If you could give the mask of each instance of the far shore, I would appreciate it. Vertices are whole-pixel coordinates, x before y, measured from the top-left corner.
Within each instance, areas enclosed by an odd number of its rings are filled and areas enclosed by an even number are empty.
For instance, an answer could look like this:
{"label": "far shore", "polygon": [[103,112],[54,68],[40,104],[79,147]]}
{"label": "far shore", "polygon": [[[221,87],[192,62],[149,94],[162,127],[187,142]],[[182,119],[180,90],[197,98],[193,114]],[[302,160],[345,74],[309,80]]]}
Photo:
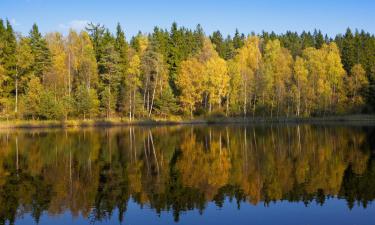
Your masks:
{"label": "far shore", "polygon": [[168,125],[192,125],[223,124],[277,124],[307,123],[316,124],[323,123],[344,124],[353,123],[367,125],[375,125],[375,115],[368,115],[370,114],[363,115],[360,114],[356,115],[331,116],[321,117],[264,117],[211,117],[191,119],[175,119],[171,120],[165,119],[143,119],[130,121],[126,119],[115,118],[111,119],[83,120],[77,120],[79,119],[62,121],[40,120],[9,120],[0,121],[0,129],[10,129],[21,128],[25,129],[32,128],[50,128],[91,127],[109,127],[132,126],[145,126]]}

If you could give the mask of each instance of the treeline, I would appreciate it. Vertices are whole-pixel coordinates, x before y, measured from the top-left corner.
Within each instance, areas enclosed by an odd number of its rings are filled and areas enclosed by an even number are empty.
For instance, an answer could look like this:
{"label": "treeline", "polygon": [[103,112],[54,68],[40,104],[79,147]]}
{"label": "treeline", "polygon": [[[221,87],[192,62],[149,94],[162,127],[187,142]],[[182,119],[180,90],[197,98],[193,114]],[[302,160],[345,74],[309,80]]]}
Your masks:
{"label": "treeline", "polygon": [[88,24],[85,31],[77,32],[72,29],[66,37],[57,32],[42,35],[35,23],[28,36],[22,36],[14,31],[9,21],[0,20],[0,114],[3,119],[21,118],[26,119],[111,118],[166,118],[172,116],[186,116],[215,115],[238,116],[321,116],[331,114],[373,112],[375,99],[375,37],[371,34],[348,29],[344,35],[337,35],[333,40],[319,31],[298,33],[289,32],[279,35],[272,33],[251,34],[246,36],[236,31],[234,35],[224,38],[218,30],[208,37],[199,25],[193,30],[178,26],[175,22],[169,30],[156,27],[152,33],[147,34],[139,33],[128,42],[125,38],[125,34],[119,23],[114,34],[100,24]]}

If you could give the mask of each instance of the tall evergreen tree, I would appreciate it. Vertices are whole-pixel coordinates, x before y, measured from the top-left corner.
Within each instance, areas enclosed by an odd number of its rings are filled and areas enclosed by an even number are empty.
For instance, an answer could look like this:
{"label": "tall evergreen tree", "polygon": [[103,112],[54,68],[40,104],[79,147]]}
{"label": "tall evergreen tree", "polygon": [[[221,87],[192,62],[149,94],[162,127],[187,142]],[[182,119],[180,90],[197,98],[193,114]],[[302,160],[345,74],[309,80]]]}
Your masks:
{"label": "tall evergreen tree", "polygon": [[353,34],[350,28],[349,27],[346,31],[345,35],[342,37],[344,38],[342,44],[341,56],[344,67],[347,73],[350,73],[351,68],[353,67],[356,61],[355,46],[355,42]]}
{"label": "tall evergreen tree", "polygon": [[113,111],[116,107],[119,88],[120,82],[120,76],[119,55],[115,48],[116,40],[107,29],[103,36],[102,43],[102,47],[100,59],[98,62],[98,68],[100,81],[101,91],[100,90],[101,105],[106,114],[107,118],[111,117]]}
{"label": "tall evergreen tree", "polygon": [[240,34],[238,30],[239,29],[236,29],[235,34],[233,38],[233,45],[235,49],[237,49],[241,48],[244,44],[244,38],[245,40],[244,34]]}
{"label": "tall evergreen tree", "polygon": [[128,44],[126,41],[125,34],[120,24],[121,23],[118,23],[116,29],[116,35],[115,44],[115,48],[118,53],[119,57],[119,63],[121,66],[122,71],[123,73],[126,69],[126,67],[128,59]]}
{"label": "tall evergreen tree", "polygon": [[39,31],[38,26],[34,23],[31,30],[29,34],[31,50],[34,57],[34,59],[33,70],[36,76],[42,79],[42,82],[44,79],[44,75],[49,68],[51,64],[51,54],[49,49],[48,49],[46,41]]}
{"label": "tall evergreen tree", "polygon": [[319,48],[317,49],[321,48],[324,43],[324,39],[323,35],[320,30],[318,32],[315,28],[313,36],[314,36],[314,38],[315,48]]}
{"label": "tall evergreen tree", "polygon": [[220,57],[225,58],[226,53],[225,50],[225,46],[223,38],[221,33],[219,32],[221,31],[215,31],[210,37],[211,42],[214,44],[215,48],[215,49],[218,53]]}

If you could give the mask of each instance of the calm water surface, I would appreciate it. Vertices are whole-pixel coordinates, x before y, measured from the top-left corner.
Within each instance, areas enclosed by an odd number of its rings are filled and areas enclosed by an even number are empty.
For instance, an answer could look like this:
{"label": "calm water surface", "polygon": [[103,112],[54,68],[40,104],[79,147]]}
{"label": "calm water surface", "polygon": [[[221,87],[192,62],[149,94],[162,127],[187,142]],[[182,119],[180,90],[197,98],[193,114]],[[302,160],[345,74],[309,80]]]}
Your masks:
{"label": "calm water surface", "polygon": [[367,126],[280,125],[248,126],[230,125],[226,126],[174,126],[83,129],[24,130],[0,131],[0,224],[182,224],[275,224],[302,225],[323,224],[360,225],[375,224],[375,207],[373,201],[375,197],[375,127]]}

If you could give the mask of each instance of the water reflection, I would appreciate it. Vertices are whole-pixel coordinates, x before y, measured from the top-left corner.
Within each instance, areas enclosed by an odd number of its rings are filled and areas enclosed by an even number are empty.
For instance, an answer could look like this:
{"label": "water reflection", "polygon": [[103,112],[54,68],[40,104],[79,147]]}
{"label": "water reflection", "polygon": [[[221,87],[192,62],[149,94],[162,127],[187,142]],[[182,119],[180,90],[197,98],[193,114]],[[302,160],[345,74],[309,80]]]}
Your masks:
{"label": "water reflection", "polygon": [[208,203],[212,202],[221,207],[227,199],[234,200],[239,208],[242,204],[267,205],[271,202],[282,200],[293,202],[302,202],[306,205],[316,202],[323,205],[327,198],[338,198],[346,200],[348,208],[352,208],[356,203],[364,207],[375,198],[375,168],[373,150],[374,133],[371,127],[344,127],[299,125],[281,126],[213,126],[135,127],[103,129],[67,130],[0,131],[0,224],[12,224],[24,214],[30,214],[37,223],[42,214],[58,215],[68,211],[74,216],[82,216],[91,222],[105,220],[112,217],[116,210],[119,222],[123,220],[129,202],[133,201],[142,206],[150,207],[158,214],[167,211],[172,212],[175,221],[179,221],[181,212],[197,209],[203,215]]}

